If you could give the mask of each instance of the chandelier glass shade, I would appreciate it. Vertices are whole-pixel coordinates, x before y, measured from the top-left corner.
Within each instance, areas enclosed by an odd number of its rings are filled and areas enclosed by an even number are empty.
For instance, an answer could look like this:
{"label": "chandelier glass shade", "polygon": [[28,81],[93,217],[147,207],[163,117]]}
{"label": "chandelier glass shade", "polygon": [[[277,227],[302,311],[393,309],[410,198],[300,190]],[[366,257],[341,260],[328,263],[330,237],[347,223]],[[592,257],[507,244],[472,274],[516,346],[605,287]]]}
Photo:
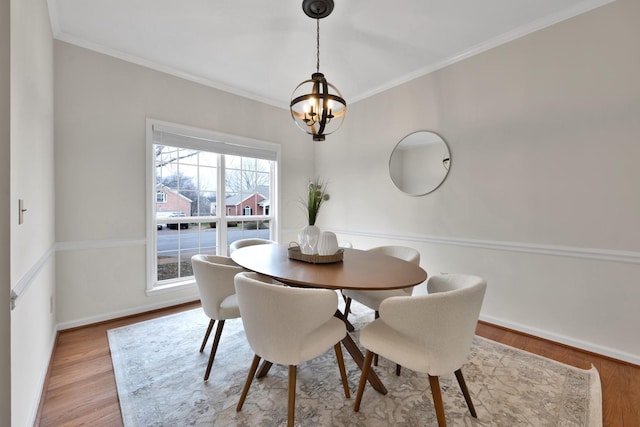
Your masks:
{"label": "chandelier glass shade", "polygon": [[331,134],[340,127],[344,119],[346,111],[346,103],[337,88],[326,80],[322,73],[317,72],[312,74],[311,79],[304,81],[297,86],[293,93],[290,108],[293,119],[301,130],[312,135],[314,141],[325,141],[325,135]]}
{"label": "chandelier glass shade", "polygon": [[347,107],[346,102],[336,87],[327,81],[325,77],[319,70],[319,42],[320,38],[319,29],[319,19],[328,16],[333,8],[333,0],[303,0],[303,9],[308,16],[317,20],[317,63],[316,72],[312,74],[311,79],[304,81],[297,86],[293,92],[290,107],[292,117],[300,129],[313,136],[313,141],[325,141],[325,135],[330,134],[337,130],[343,123]]}

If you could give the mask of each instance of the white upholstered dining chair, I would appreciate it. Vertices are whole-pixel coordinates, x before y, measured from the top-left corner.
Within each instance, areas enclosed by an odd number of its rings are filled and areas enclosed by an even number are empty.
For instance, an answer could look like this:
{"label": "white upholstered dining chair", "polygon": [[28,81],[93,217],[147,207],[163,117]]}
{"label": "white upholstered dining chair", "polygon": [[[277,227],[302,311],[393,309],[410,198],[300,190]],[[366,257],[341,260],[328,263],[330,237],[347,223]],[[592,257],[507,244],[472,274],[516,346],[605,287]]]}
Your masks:
{"label": "white upholstered dining chair", "polygon": [[297,365],[317,357],[333,347],[335,351],[346,398],[350,397],[340,342],[346,335],[346,328],[343,321],[334,316],[338,303],[338,296],[333,290],[290,287],[270,282],[268,278],[255,273],[244,272],[235,276],[235,287],[243,323],[247,339],[255,355],[236,410],[241,410],[261,359],[276,364],[288,365],[288,426],[293,426],[295,410],[296,383]]}
{"label": "white upholstered dining chair", "polygon": [[[342,290],[342,294],[346,297],[344,315],[346,320],[348,317],[352,301],[355,300],[373,310],[375,319],[379,318],[379,308],[381,303],[387,298],[395,296],[408,296],[412,295],[414,287],[401,288],[403,289],[374,291],[366,290]],[[389,245],[376,247],[369,249],[368,251],[380,253],[397,258],[419,265],[420,261],[420,253],[415,249],[410,247]],[[396,374],[400,376],[400,364],[396,369]],[[374,365],[378,365],[377,355],[374,359]]]}
{"label": "white upholstered dining chair", "polygon": [[234,251],[243,247],[262,244],[270,244],[275,242],[267,239],[257,238],[248,238],[244,239],[240,239],[235,241],[230,244],[229,251],[230,256]]}
{"label": "white upholstered dining chair", "polygon": [[[385,299],[392,296],[404,296],[411,295],[413,291],[413,286],[396,290],[382,290],[378,291],[360,290],[343,290],[343,293],[347,299],[346,303],[345,316],[348,316],[348,311],[351,304],[351,300],[355,300],[372,309],[376,312],[376,319],[378,316],[378,310],[381,302]],[[416,249],[403,246],[382,246],[369,249],[368,251],[381,253],[419,265],[420,259],[420,254]]]}
{"label": "white upholstered dining chair", "polygon": [[224,325],[225,320],[241,317],[235,293],[234,280],[235,275],[245,270],[228,257],[211,255],[198,254],[191,258],[193,270],[203,310],[210,320],[199,352],[203,352],[216,320],[218,322],[205,375],[204,381],[208,380]]}
{"label": "white upholstered dining chair", "polygon": [[360,331],[360,343],[367,349],[354,407],[354,411],[359,411],[366,381],[374,353],[405,367],[428,375],[439,427],[447,426],[439,382],[439,376],[454,372],[472,417],[477,416],[461,370],[462,365],[467,361],[478,320],[486,288],[486,281],[478,276],[459,274],[444,274],[430,277],[427,281],[428,294],[417,296],[391,297],[382,302],[380,306],[380,317]]}

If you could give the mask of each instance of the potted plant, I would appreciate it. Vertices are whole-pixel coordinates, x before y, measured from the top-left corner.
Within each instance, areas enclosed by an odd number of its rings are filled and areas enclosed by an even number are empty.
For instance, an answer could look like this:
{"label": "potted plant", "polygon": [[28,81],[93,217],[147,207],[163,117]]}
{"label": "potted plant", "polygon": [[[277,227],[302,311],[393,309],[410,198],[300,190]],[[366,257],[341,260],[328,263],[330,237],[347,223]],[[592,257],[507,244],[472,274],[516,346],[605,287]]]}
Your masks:
{"label": "potted plant", "polygon": [[320,230],[315,224],[322,204],[330,198],[327,192],[327,183],[319,178],[315,178],[314,180],[310,180],[307,189],[307,197],[302,202],[307,214],[307,224],[299,234],[299,242],[302,253],[307,254],[313,254],[317,253],[317,245],[320,234]]}

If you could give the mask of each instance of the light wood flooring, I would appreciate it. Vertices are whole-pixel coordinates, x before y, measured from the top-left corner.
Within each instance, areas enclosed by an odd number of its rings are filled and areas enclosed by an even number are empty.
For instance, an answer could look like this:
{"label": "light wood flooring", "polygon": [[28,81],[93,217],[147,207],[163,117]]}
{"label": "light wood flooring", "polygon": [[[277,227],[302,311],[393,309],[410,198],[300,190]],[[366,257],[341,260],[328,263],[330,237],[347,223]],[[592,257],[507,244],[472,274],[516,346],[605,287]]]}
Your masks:
{"label": "light wood flooring", "polygon": [[[106,330],[196,307],[199,303],[193,303],[70,330],[61,331],[58,336],[35,426],[122,426],[122,421]],[[589,369],[592,364],[598,369],[601,378],[603,395],[603,426],[608,427],[640,427],[640,367],[613,360],[484,323],[479,323],[476,334],[490,339],[584,369]]]}

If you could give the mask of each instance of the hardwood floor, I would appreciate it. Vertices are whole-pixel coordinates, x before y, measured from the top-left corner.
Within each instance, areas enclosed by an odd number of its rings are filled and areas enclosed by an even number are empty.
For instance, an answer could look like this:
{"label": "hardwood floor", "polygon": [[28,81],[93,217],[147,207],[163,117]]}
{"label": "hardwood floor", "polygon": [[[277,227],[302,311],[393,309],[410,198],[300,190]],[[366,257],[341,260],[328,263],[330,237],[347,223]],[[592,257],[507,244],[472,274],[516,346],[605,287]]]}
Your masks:
{"label": "hardwood floor", "polygon": [[[48,380],[44,386],[43,397],[36,422],[36,426],[122,426],[122,421],[106,331],[113,328],[197,307],[199,302],[179,306],[80,328],[60,332],[49,370]],[[587,370],[593,364],[598,370],[601,378],[603,395],[603,426],[608,427],[640,427],[640,367],[613,360],[484,323],[479,323],[477,330],[478,335]]]}

